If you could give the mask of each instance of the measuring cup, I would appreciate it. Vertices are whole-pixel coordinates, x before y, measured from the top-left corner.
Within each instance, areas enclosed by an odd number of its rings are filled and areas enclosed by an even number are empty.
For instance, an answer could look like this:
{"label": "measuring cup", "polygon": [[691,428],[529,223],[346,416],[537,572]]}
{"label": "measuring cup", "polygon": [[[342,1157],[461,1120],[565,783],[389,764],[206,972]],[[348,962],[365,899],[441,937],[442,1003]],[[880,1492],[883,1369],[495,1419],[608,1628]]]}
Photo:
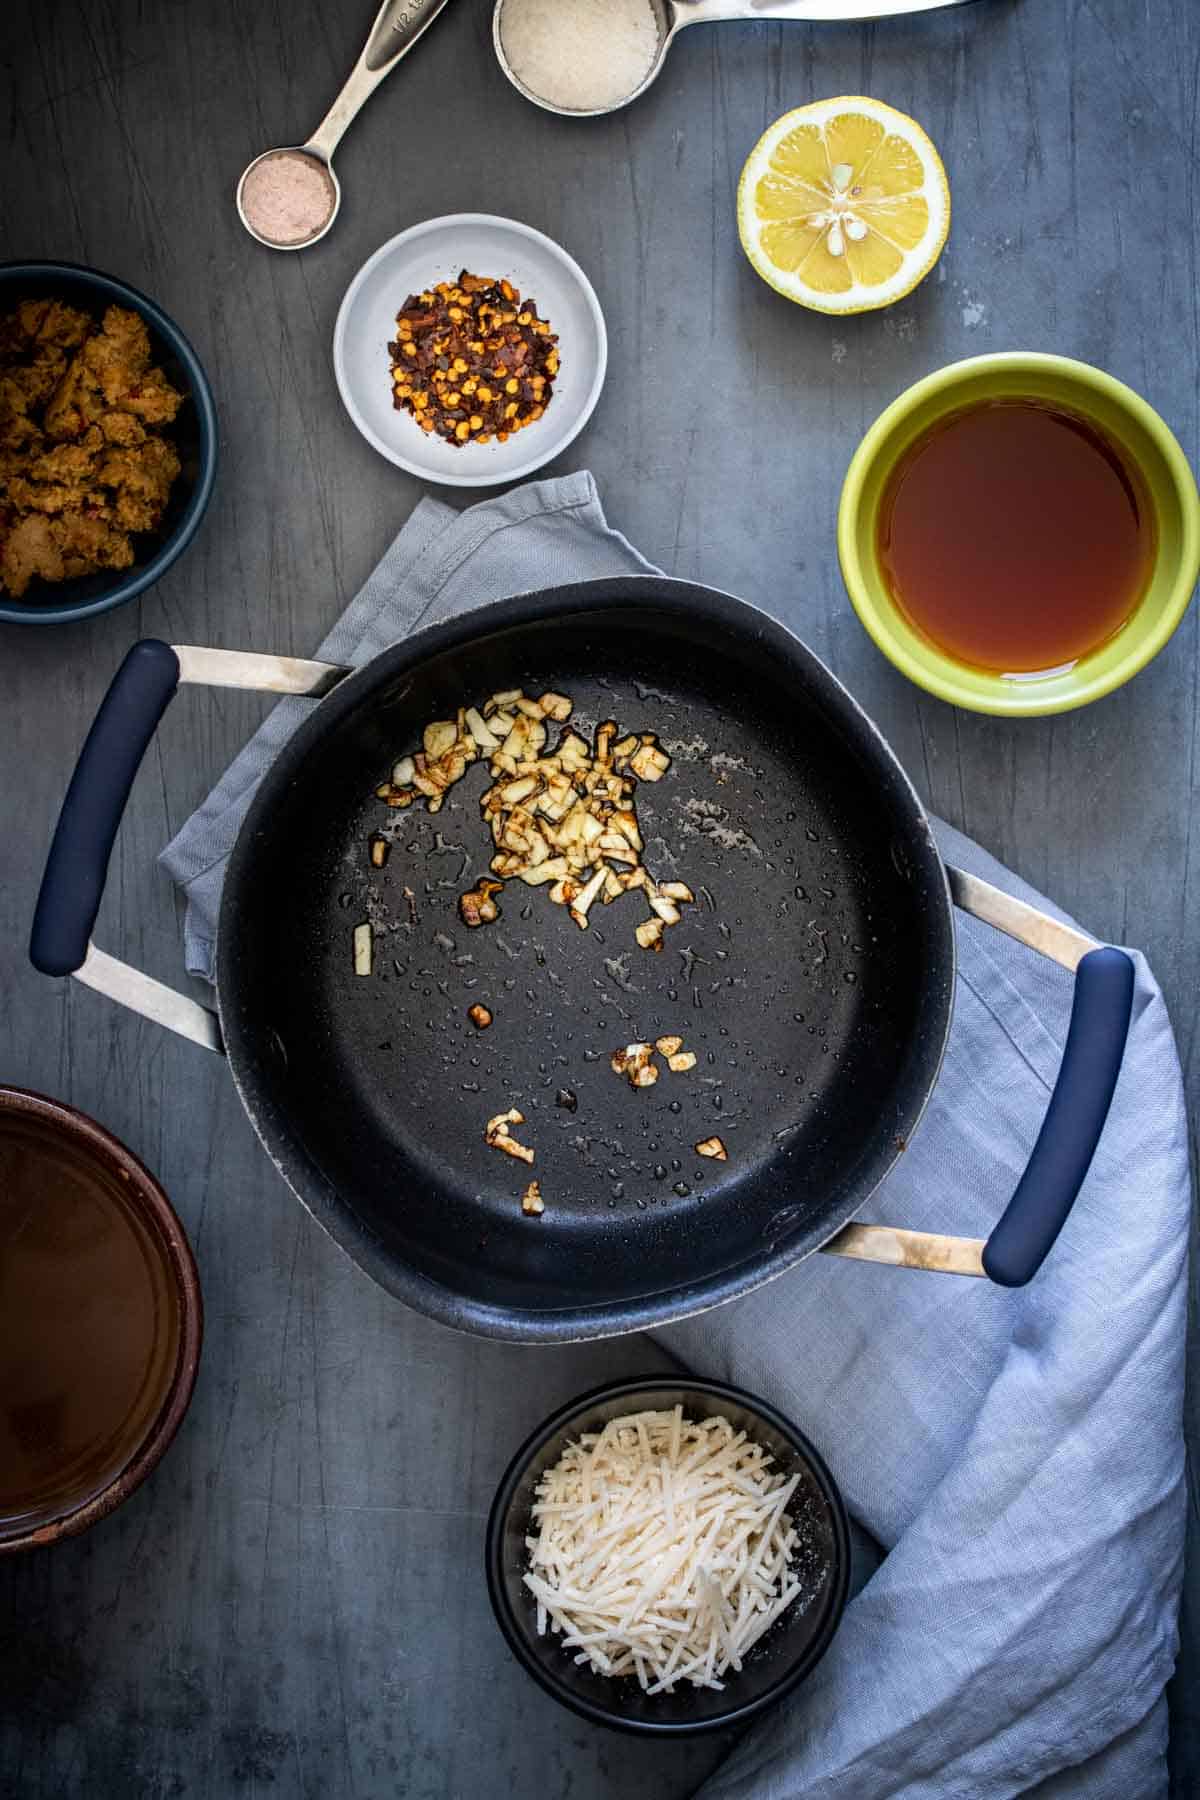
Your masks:
{"label": "measuring cup", "polygon": [[625,96],[593,109],[560,106],[531,90],[519,79],[508,61],[502,38],[502,18],[508,0],[495,0],[493,19],[493,43],[501,68],[511,83],[527,99],[546,110],[563,116],[592,117],[617,111],[641,95],[658,78],[676,34],[689,25],[722,21],[856,22],[923,12],[966,3],[966,0],[645,0],[658,28],[658,46],[653,62],[643,79]]}
{"label": "measuring cup", "polygon": [[[362,51],[339,94],[314,133],[302,145],[281,147],[265,151],[248,165],[239,180],[236,197],[239,216],[247,231],[259,242],[279,250],[296,250],[309,247],[324,237],[335,221],[341,202],[341,187],[332,165],[334,151],[364,103],[437,17],[447,0],[384,0]],[[327,208],[315,228],[297,239],[266,237],[248,218],[245,201],[248,178],[273,158],[303,158],[305,167],[316,165],[327,191]]]}

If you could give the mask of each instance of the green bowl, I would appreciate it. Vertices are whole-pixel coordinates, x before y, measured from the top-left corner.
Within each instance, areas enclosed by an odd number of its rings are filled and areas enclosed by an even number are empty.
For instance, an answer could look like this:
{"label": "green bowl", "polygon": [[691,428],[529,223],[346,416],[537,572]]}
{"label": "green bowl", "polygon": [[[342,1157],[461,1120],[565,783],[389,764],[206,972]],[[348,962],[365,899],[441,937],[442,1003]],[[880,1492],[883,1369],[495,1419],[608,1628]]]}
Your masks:
{"label": "green bowl", "polygon": [[[901,672],[926,690],[958,707],[1001,716],[1036,716],[1072,710],[1108,694],[1133,677],[1163,648],[1183,617],[1200,574],[1200,493],[1179,442],[1159,415],[1133,390],[1093,366],[1055,355],[1011,351],[955,362],[910,387],[880,415],[860,443],[846,474],[839,507],[838,548],[844,581],[857,614],[875,643]],[[912,443],[949,414],[985,400],[1031,398],[1068,408],[1096,423],[1141,471],[1155,509],[1157,548],[1152,577],[1137,610],[1116,635],[1068,669],[1045,677],[1011,677],[961,663],[936,646],[907,620],[892,598],[880,567],[877,548],[879,507],[893,469]]]}

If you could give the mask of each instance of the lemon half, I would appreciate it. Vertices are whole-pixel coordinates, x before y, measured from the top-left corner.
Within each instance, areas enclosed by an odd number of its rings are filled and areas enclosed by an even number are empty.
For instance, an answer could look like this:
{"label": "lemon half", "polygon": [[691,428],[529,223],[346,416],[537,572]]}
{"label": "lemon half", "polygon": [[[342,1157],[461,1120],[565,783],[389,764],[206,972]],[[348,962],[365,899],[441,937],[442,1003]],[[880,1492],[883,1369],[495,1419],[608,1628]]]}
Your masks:
{"label": "lemon half", "polygon": [[745,164],[738,188],[739,233],[748,258],[762,278],[792,301],[827,313],[854,313],[888,306],[911,292],[936,264],[950,228],[950,195],[944,167],[930,138],[913,119],[882,103],[866,97],[839,97],[801,107],[782,116],[762,136]]}

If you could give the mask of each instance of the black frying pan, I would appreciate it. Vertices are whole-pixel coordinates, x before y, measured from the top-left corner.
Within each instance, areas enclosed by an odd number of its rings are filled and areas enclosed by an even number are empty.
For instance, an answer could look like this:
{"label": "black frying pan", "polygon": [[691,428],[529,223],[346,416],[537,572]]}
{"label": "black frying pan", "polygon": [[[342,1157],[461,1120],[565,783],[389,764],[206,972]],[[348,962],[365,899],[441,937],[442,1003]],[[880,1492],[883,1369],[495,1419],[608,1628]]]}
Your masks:
{"label": "black frying pan", "polygon": [[[218,944],[220,1033],[246,1110],[285,1180],[342,1247],[389,1291],[445,1323],[493,1336],[538,1341],[598,1336],[660,1324],[745,1293],[826,1244],[854,1218],[914,1132],[938,1073],[950,1021],[956,964],[949,882],[918,799],[884,740],[826,668],[776,622],[731,597],[677,581],[624,578],[523,596],[416,635],[356,671],[143,643],[130,653],[99,712],[65,801],[35,918],[32,958],[43,972],[79,976],[217,1048],[213,1017],[88,944],[117,824],[144,748],[180,678],[328,692],[264,779],[235,846],[225,885]],[[567,692],[581,728],[611,716],[623,732],[653,730],[674,757],[666,779],[637,793],[650,870],[687,880],[698,898],[655,956],[633,941],[646,907],[634,894],[596,911],[584,932],[541,893],[510,881],[495,925],[464,930],[455,897],[487,869],[492,844],[479,815],[482,768],[457,785],[440,815],[387,813],[373,791],[429,722],[506,687]],[[1119,1070],[1132,996],[1132,962],[951,870],[957,899],[1078,969],[1073,1027],[1051,1112],[1026,1177],[981,1258],[993,1280],[1027,1281],[1054,1240],[1090,1162]],[[637,1092],[609,1069],[614,1048],[667,1033],[682,1034],[698,1067]],[[852,1252],[981,1272],[979,1245],[860,1230],[842,1245]],[[514,1105],[525,1114],[533,1171],[484,1144],[484,1121]],[[354,975],[352,927],[367,916],[375,922],[374,974]],[[387,867],[371,867],[367,839],[383,824],[397,827]],[[546,1212],[526,1217],[518,1198],[531,1172],[539,1179]],[[729,1161],[704,1161],[693,1146],[716,1133]],[[481,1034],[466,1015],[477,1000],[495,1015]]]}

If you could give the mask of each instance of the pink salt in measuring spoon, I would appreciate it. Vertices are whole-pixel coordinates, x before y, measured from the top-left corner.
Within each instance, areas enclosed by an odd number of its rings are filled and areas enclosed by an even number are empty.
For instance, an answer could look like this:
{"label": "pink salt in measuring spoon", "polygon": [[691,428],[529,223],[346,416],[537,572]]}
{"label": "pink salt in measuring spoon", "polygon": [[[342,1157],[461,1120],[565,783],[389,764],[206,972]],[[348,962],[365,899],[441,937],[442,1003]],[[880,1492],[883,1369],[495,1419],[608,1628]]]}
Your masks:
{"label": "pink salt in measuring spoon", "polygon": [[235,197],[242,224],[259,243],[280,250],[298,250],[316,244],[331,228],[341,205],[341,188],[332,165],[333,152],[363,104],[422,35],[444,7],[447,0],[384,0],[362,51],[344,85],[320,125],[304,144],[268,150],[253,160],[241,176]]}

